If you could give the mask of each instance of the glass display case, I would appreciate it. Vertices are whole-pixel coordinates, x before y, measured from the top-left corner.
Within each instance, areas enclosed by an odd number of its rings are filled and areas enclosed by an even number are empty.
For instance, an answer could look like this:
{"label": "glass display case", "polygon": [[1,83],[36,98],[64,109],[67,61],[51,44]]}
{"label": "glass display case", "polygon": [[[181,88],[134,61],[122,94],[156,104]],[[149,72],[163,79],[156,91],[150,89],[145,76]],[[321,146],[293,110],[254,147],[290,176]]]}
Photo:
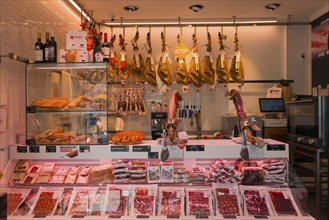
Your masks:
{"label": "glass display case", "polygon": [[27,145],[42,145],[83,144],[107,144],[107,63],[65,63],[49,64],[43,63],[41,64],[28,64],[26,67],[26,110],[27,116],[26,141]]}

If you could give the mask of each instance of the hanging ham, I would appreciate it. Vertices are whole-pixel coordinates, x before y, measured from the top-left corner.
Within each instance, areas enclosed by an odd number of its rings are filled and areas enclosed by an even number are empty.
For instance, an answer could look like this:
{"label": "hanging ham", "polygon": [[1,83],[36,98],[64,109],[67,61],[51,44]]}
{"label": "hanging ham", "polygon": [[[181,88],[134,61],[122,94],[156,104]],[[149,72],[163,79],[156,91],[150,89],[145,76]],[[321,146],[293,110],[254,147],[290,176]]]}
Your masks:
{"label": "hanging ham", "polygon": [[230,70],[230,75],[234,82],[241,83],[243,84],[244,82],[244,71],[243,64],[241,59],[241,55],[239,42],[237,32],[235,34],[235,42],[234,40],[235,46],[235,51],[234,56],[232,59]]}
{"label": "hanging ham", "polygon": [[211,37],[209,32],[208,31],[207,37],[207,41],[208,41],[206,50],[206,54],[201,64],[201,72],[202,80],[203,82],[208,84],[213,85],[215,81],[214,78],[215,71],[214,70],[213,65],[213,61],[211,53],[212,52],[211,43]]}
{"label": "hanging ham", "polygon": [[178,43],[175,49],[176,60],[175,71],[174,70],[175,77],[177,82],[182,84],[184,85],[188,85],[190,82],[188,74],[187,66],[185,58],[185,52],[188,51],[188,50],[184,44],[183,45],[182,39],[180,35],[178,35],[177,38]]}
{"label": "hanging ham", "polygon": [[119,44],[121,47],[120,56],[120,60],[118,74],[121,79],[121,80],[125,81],[129,78],[131,70],[129,64],[127,60],[126,49],[125,44],[125,40],[121,34],[119,36],[119,40],[120,40]]}
{"label": "hanging ham", "polygon": [[151,43],[150,32],[148,32],[147,35],[147,42],[146,46],[147,50],[147,57],[145,61],[145,74],[146,80],[150,85],[155,86],[157,85],[156,78],[156,73],[154,65],[154,61],[153,59]]}
{"label": "hanging ham", "polygon": [[189,65],[188,78],[191,83],[196,87],[201,87],[202,83],[202,78],[200,69],[200,62],[198,50],[197,39],[195,34],[193,34],[192,39],[193,37],[193,42],[192,57],[191,61]]}
{"label": "hanging ham", "polygon": [[220,47],[219,54],[217,58],[216,65],[216,73],[218,77],[218,80],[224,83],[228,83],[229,81],[229,71],[226,56],[225,47],[223,43],[225,37],[219,31],[218,36]]}
{"label": "hanging ham", "polygon": [[171,85],[172,83],[172,71],[171,64],[168,52],[164,33],[162,32],[161,31],[162,49],[162,55],[159,61],[158,70],[158,75],[162,82],[166,85]]}
{"label": "hanging ham", "polygon": [[137,42],[139,38],[139,32],[137,31],[134,38],[132,39],[133,53],[132,71],[134,79],[135,79],[136,83],[141,84],[139,83],[144,83],[146,80],[144,69],[144,61],[141,55],[138,47]]}
{"label": "hanging ham", "polygon": [[110,62],[108,68],[108,81],[109,83],[113,83],[117,75],[118,71],[118,62],[116,54],[114,47],[114,43],[116,39],[116,35],[113,35],[111,38],[109,43],[110,47]]}

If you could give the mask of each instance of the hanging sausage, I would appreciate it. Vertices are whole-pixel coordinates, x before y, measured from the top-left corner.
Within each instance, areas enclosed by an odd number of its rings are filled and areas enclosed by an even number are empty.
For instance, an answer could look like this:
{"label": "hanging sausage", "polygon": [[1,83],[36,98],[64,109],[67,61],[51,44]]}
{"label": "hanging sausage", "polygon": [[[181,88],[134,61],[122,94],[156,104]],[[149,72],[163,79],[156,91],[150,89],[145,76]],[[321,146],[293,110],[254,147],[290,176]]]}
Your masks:
{"label": "hanging sausage", "polygon": [[241,59],[241,55],[239,42],[237,32],[237,28],[236,30],[234,44],[235,42],[235,51],[234,55],[232,59],[230,70],[230,75],[234,82],[241,83],[243,84],[244,82],[244,71],[243,64]]}
{"label": "hanging sausage", "polygon": [[229,73],[227,61],[226,57],[225,46],[223,42],[225,38],[225,36],[220,32],[219,31],[218,36],[220,47],[219,54],[217,58],[216,65],[216,73],[218,77],[219,81],[223,82],[224,83],[228,83],[229,81]]}
{"label": "hanging sausage", "polygon": [[144,83],[146,80],[144,69],[144,61],[141,55],[138,47],[137,42],[139,38],[139,32],[137,31],[134,38],[131,40],[133,48],[133,55],[132,70],[133,76],[137,84]]}
{"label": "hanging sausage", "polygon": [[202,81],[208,84],[213,85],[215,81],[214,78],[214,74],[213,61],[211,51],[212,53],[211,42],[211,37],[209,31],[207,34],[207,40],[208,42],[206,46],[206,54],[202,61],[201,70]]}
{"label": "hanging sausage", "polygon": [[165,35],[162,31],[161,33],[162,47],[162,55],[159,61],[158,70],[158,75],[162,82],[166,85],[171,85],[172,83],[172,71],[171,64],[168,52],[166,42]]}
{"label": "hanging sausage", "polygon": [[151,43],[150,32],[148,32],[147,35],[147,42],[146,46],[147,52],[147,56],[145,62],[145,74],[146,80],[150,85],[155,86],[157,85],[156,78],[156,73],[154,65],[154,59],[153,59]]}
{"label": "hanging sausage", "polygon": [[202,83],[202,78],[200,68],[200,61],[199,57],[197,41],[196,34],[194,34],[192,35],[193,41],[192,58],[190,63],[189,65],[188,78],[191,83],[196,87],[201,87]]}

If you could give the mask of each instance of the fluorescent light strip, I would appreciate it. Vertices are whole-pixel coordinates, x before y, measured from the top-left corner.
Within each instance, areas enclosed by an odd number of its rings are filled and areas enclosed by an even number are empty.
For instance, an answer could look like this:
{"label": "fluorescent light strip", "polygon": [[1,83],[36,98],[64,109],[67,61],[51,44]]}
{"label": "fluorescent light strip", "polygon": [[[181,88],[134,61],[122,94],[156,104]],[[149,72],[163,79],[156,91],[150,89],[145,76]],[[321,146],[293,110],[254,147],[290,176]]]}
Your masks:
{"label": "fluorescent light strip", "polygon": [[79,12],[80,14],[81,12],[82,11],[82,15],[89,21],[91,20],[89,16],[83,11],[82,10],[83,9],[81,9],[79,5],[76,4],[74,0],[69,0],[69,1]]}
{"label": "fluorescent light strip", "polygon": [[[217,25],[224,24],[234,24],[234,22],[232,21],[181,21],[180,23],[177,21],[162,21],[164,22],[159,21],[157,22],[121,22],[107,22],[103,24],[113,26],[118,26],[123,25],[121,26],[130,25],[210,25],[219,24]],[[245,20],[247,21],[236,21],[235,24],[253,24],[272,23],[277,23],[277,20],[249,20],[251,21]]]}

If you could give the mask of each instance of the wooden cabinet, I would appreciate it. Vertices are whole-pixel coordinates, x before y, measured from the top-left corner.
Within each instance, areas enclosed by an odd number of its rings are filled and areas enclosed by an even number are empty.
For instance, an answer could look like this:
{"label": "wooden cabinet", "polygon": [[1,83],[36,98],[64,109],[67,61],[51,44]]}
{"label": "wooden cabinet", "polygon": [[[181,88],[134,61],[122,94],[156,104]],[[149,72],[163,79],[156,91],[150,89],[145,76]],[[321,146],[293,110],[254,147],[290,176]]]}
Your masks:
{"label": "wooden cabinet", "polygon": [[264,127],[263,130],[263,137],[265,138],[272,139],[284,142],[286,143],[287,141],[287,134],[288,130],[287,127]]}

